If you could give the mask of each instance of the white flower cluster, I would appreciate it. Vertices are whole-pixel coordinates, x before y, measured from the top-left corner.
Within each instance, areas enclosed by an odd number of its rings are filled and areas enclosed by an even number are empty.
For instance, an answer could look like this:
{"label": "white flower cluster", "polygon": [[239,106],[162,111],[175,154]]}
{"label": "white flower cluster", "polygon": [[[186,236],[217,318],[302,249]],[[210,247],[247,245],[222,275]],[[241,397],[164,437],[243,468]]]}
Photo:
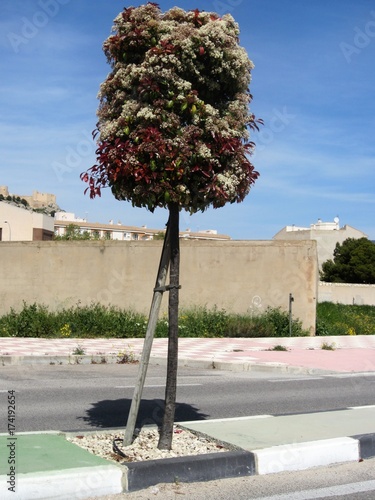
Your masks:
{"label": "white flower cluster", "polygon": [[[238,45],[239,28],[232,16],[226,15],[221,18],[215,13],[184,10],[176,7],[162,14],[157,4],[149,3],[140,7],[125,9],[115,18],[112,35],[103,43],[104,50],[113,69],[100,87],[98,116],[99,144],[114,144],[119,139],[124,142],[122,147],[114,146],[109,157],[114,166],[112,172],[106,151],[97,161],[106,171],[106,178],[118,197],[130,200],[137,206],[165,206],[171,199],[190,211],[205,210],[211,203],[214,207],[223,206],[226,202],[241,201],[258,175],[254,170],[247,157],[246,143],[249,138],[248,125],[252,123],[253,117],[249,110],[250,96],[248,89],[253,65],[244,49]],[[116,185],[120,164],[122,185]]]}

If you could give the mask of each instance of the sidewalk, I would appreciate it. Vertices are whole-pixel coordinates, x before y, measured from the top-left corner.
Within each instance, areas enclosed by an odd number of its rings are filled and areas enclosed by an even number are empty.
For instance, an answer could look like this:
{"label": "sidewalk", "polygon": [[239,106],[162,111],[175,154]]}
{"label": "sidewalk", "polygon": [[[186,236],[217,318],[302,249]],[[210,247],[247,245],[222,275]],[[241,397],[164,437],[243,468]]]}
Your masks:
{"label": "sidewalk", "polygon": [[[341,462],[362,460],[375,455],[375,405],[334,411],[292,415],[268,415],[229,419],[186,422],[178,424],[194,431],[206,434],[236,447],[235,451],[205,455],[129,463],[123,466],[97,457],[67,441],[60,432],[20,434],[16,436],[0,435],[0,450],[7,450],[0,461],[0,498],[22,500],[64,498],[69,499],[84,498],[141,489],[160,482],[174,482],[177,476],[180,482],[202,481],[221,478],[273,473],[288,470],[298,470]],[[344,373],[348,375],[375,374],[375,337],[359,336],[355,337],[318,337],[263,339],[180,339],[179,350],[180,364],[212,369],[281,371],[291,373]],[[137,358],[142,350],[143,339],[30,339],[0,338],[0,361],[1,365],[25,363],[73,363],[77,361],[72,353],[79,343],[87,355],[80,357],[80,362],[92,363],[93,357],[107,357],[109,361],[116,362],[119,353],[125,351]],[[165,363],[167,339],[155,339],[152,351],[152,363]],[[14,448],[17,452],[15,480],[16,493],[10,492],[12,477],[8,458]],[[271,351],[275,345],[285,345],[289,351]],[[336,350],[322,350],[323,342],[329,345],[335,344]]]}
{"label": "sidewalk", "polygon": [[[271,338],[250,339],[179,338],[179,360],[183,365],[197,363],[204,368],[210,368],[248,371],[252,369],[263,369],[298,373],[331,372],[375,372],[375,336],[329,336],[323,337]],[[0,338],[0,364],[59,363],[75,363],[76,359],[72,354],[79,345],[86,355],[80,356],[80,363],[95,361],[99,362],[105,357],[106,362],[116,362],[124,353],[138,359],[142,351],[143,339],[57,339],[13,338]],[[167,355],[167,339],[154,339],[151,355],[153,362],[163,362]],[[269,351],[277,345],[285,346],[289,351]],[[322,350],[322,344],[334,347],[335,350]]]}

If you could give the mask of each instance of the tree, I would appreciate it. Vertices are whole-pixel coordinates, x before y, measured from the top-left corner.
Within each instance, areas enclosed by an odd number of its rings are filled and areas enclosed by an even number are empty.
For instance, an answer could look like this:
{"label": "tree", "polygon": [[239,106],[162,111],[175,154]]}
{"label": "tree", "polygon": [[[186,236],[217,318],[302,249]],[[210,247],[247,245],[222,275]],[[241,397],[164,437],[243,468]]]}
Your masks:
{"label": "tree", "polygon": [[155,233],[153,237],[153,240],[164,240],[165,236],[165,232],[164,231],[160,231],[156,233]]}
{"label": "tree", "polygon": [[89,231],[87,231],[81,232],[80,227],[73,223],[66,226],[66,228],[65,233],[62,235],[58,235],[53,238],[56,240],[86,240],[97,239],[92,236]]}
{"label": "tree", "polygon": [[176,6],[163,14],[157,4],[150,2],[137,8],[125,8],[114,20],[113,34],[104,42],[103,48],[112,70],[101,86],[97,128],[93,135],[98,138],[97,163],[81,176],[92,198],[100,194],[102,188],[109,186],[116,199],[131,201],[134,207],[144,207],[152,212],[158,207],[168,208],[170,214],[167,232],[170,246],[169,325],[169,339],[165,413],[158,448],[170,449],[171,445],[176,392],[179,284],[179,212],[183,209],[191,213],[205,210],[210,206],[218,209],[227,203],[242,202],[258,175],[249,159],[255,144],[249,140],[249,130],[258,129],[259,122],[248,109],[252,97],[249,91],[250,73],[253,66],[245,51],[239,44],[239,29],[232,16],[200,11],[186,11]]}
{"label": "tree", "polygon": [[347,283],[370,284],[375,284],[375,244],[367,238],[363,237],[359,239],[351,238],[346,239],[342,244],[337,243],[334,251],[334,258],[327,261],[322,265],[321,280],[328,282]]}

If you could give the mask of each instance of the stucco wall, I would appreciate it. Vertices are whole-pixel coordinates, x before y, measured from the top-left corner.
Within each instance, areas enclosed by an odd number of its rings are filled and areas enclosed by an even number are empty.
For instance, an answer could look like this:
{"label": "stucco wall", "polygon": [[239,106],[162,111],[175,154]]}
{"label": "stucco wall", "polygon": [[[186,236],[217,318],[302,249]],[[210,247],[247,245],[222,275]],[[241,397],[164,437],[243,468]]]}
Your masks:
{"label": "stucco wall", "polygon": [[[47,304],[53,310],[79,303],[88,304],[93,301],[125,307],[148,313],[162,246],[161,241],[135,242],[97,241],[53,241],[49,242],[0,242],[0,314],[4,314],[12,307],[18,309],[22,307],[22,301]],[[315,241],[225,241],[221,242],[199,241],[181,241],[181,276],[180,307],[197,305],[216,306],[232,312],[262,312],[269,306],[288,310],[290,292],[294,295],[293,315],[301,319],[305,327],[314,333],[318,276]],[[163,310],[167,305],[167,295],[163,301]]]}
{"label": "stucco wall", "polygon": [[318,295],[318,302],[330,302],[351,305],[353,304],[358,305],[370,305],[375,306],[375,285],[351,284],[337,283],[319,282]]}

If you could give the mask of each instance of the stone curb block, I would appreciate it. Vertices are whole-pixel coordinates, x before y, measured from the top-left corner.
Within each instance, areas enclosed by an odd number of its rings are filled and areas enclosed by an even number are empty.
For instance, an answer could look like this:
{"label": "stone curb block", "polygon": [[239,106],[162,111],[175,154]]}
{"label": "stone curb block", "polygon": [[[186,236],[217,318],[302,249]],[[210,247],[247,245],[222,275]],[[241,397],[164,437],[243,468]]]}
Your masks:
{"label": "stone curb block", "polygon": [[[20,500],[65,499],[72,499],[87,498],[91,496],[96,496],[122,493],[123,489],[122,482],[122,472],[121,468],[111,464],[102,466],[86,467],[57,471],[42,472],[22,474],[17,474],[16,487],[16,497],[15,493],[6,489],[2,493],[1,500]],[[5,485],[7,480],[6,476],[0,476],[0,484]]]}
{"label": "stone curb block", "polygon": [[359,447],[358,440],[348,437],[336,438],[276,446],[254,451],[256,457],[257,469],[257,473],[260,475],[289,471],[305,470],[314,467],[359,460]]}
{"label": "stone curb block", "polygon": [[212,453],[203,455],[180,457],[139,462],[121,463],[125,470],[124,475],[125,490],[130,492],[146,488],[161,483],[186,482],[200,482],[228,478],[255,475],[255,461],[253,452],[243,451],[230,451],[228,452]]}
{"label": "stone curb block", "polygon": [[353,439],[357,439],[359,443],[359,458],[361,459],[365,459],[375,457],[375,433],[371,433],[373,434],[367,434],[352,436]]}

